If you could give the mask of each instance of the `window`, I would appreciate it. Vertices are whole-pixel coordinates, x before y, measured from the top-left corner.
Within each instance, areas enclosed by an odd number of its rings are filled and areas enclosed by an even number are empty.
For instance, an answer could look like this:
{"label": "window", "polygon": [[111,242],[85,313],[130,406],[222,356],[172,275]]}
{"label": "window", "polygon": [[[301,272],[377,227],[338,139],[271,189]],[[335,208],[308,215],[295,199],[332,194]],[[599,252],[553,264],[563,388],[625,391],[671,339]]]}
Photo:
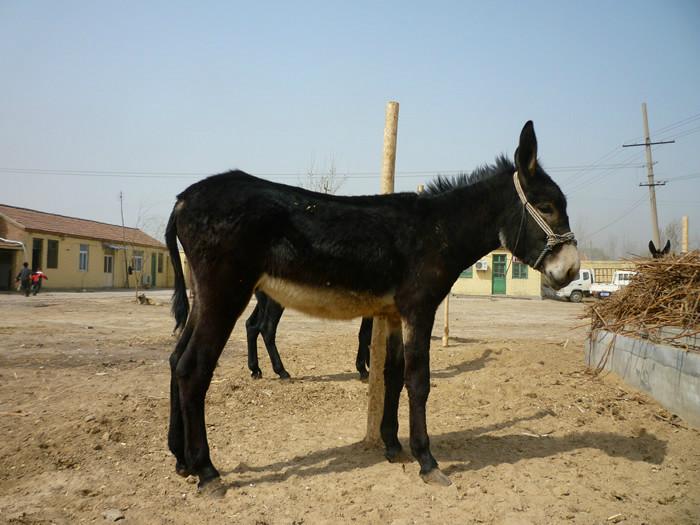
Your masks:
{"label": "window", "polygon": [[512,271],[512,279],[528,279],[528,267],[525,263],[515,262],[514,261]]}
{"label": "window", "polygon": [[80,244],[79,261],[79,271],[88,271],[88,248],[89,248],[87,244]]}
{"label": "window", "polygon": [[162,273],[163,271],[163,254],[161,253],[159,253],[157,259],[157,269],[158,273]]}
{"label": "window", "polygon": [[472,278],[473,276],[473,266],[470,266],[462,272],[461,271],[460,277],[465,278]]}
{"label": "window", "polygon": [[143,268],[143,258],[144,252],[135,250],[133,253],[133,270],[137,272],[141,272]]}
{"label": "window", "polygon": [[111,255],[105,255],[104,258],[104,273],[110,273],[110,275],[113,271],[113,256]]}
{"label": "window", "polygon": [[58,268],[58,259],[59,241],[55,240],[48,240],[47,257],[47,268],[54,269]]}

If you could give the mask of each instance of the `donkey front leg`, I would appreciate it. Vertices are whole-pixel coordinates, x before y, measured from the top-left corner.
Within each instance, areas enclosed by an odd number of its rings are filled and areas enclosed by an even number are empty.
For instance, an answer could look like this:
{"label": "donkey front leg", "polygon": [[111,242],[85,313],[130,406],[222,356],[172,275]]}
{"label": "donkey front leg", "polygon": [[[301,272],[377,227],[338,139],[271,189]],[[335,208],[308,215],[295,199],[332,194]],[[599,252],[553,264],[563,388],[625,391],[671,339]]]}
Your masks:
{"label": "donkey front leg", "polygon": [[426,420],[426,405],[430,389],[429,350],[433,318],[403,319],[405,374],[405,382],[408,393],[409,401],[410,445],[412,453],[419,463],[421,478],[427,483],[449,486],[451,482],[447,476],[441,472],[436,461],[431,453]]}

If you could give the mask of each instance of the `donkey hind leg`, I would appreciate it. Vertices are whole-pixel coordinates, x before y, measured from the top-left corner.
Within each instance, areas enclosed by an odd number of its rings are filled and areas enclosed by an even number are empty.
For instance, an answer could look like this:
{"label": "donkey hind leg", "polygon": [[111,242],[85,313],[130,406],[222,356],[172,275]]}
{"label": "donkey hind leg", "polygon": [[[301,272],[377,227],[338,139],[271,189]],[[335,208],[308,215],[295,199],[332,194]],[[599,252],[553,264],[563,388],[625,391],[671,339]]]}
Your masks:
{"label": "donkey hind leg", "polygon": [[359,373],[361,381],[368,379],[369,375],[367,368],[369,366],[370,358],[369,354],[370,350],[373,322],[373,318],[364,318],[363,316],[358,336],[358,348],[356,360],[356,368]]}
{"label": "donkey hind leg", "polygon": [[251,378],[258,379],[262,377],[262,372],[259,366],[257,344],[257,339],[260,332],[260,319],[262,315],[260,302],[258,301],[252,313],[246,321],[247,349],[248,367],[251,372]]}
{"label": "donkey hind leg", "polygon": [[185,461],[188,473],[199,476],[199,489],[219,477],[219,473],[211,462],[205,423],[205,398],[218,359],[227,341],[235,322],[245,308],[252,292],[252,287],[244,293],[237,292],[234,298],[229,286],[223,288],[228,296],[221,292],[215,297],[199,289],[197,314],[194,323],[193,332],[186,349],[177,364],[176,371],[184,427],[185,447]]}
{"label": "donkey hind leg", "polygon": [[170,391],[170,418],[168,434],[168,444],[171,451],[176,459],[176,472],[184,478],[190,474],[186,466],[185,455],[185,448],[184,427],[180,402],[179,391],[176,373],[176,369],[180,358],[188,345],[192,332],[193,321],[188,320],[169,359],[171,372]]}
{"label": "donkey hind leg", "polygon": [[276,345],[276,334],[278,326],[284,311],[284,307],[272,299],[268,297],[268,299],[261,317],[260,328],[262,335],[274,372],[282,379],[289,379],[290,375],[284,367]]}
{"label": "donkey hind leg", "polygon": [[430,389],[429,350],[431,331],[433,319],[421,318],[417,322],[404,320],[405,352],[405,384],[408,392],[409,402],[410,444],[412,454],[419,461],[421,478],[427,483],[446,486],[451,484],[449,478],[441,472],[436,461],[431,453],[426,420],[426,405]]}
{"label": "donkey hind leg", "polygon": [[403,460],[402,447],[398,439],[398,417],[399,397],[404,385],[404,349],[400,321],[388,319],[387,350],[384,372],[385,385],[384,408],[380,429],[385,446],[385,457],[391,462]]}

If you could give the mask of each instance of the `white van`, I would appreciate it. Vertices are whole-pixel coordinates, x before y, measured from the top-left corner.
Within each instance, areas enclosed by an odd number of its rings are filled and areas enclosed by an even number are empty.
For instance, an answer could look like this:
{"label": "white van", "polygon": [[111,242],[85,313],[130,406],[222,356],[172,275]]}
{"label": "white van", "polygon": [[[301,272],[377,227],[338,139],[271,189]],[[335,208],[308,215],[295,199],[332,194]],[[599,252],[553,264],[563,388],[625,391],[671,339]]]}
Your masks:
{"label": "white van", "polygon": [[570,283],[565,287],[555,292],[556,297],[565,298],[572,302],[577,303],[581,302],[584,297],[591,295],[591,286],[594,282],[594,273],[592,269],[584,268],[580,269],[578,278]]}

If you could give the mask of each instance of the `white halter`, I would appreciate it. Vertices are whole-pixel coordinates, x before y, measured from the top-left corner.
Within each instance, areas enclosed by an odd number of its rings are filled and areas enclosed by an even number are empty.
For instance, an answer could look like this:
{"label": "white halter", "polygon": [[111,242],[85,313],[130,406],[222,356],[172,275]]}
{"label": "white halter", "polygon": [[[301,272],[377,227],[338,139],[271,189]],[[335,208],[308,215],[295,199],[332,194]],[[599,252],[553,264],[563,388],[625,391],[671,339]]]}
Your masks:
{"label": "white halter", "polygon": [[547,243],[533,266],[534,269],[538,269],[542,261],[547,254],[553,251],[555,247],[561,244],[570,243],[576,245],[575,234],[570,231],[561,235],[554,232],[536,208],[529,203],[520,183],[517,169],[514,173],[513,178],[516,191],[524,207],[531,216],[547,236]]}

